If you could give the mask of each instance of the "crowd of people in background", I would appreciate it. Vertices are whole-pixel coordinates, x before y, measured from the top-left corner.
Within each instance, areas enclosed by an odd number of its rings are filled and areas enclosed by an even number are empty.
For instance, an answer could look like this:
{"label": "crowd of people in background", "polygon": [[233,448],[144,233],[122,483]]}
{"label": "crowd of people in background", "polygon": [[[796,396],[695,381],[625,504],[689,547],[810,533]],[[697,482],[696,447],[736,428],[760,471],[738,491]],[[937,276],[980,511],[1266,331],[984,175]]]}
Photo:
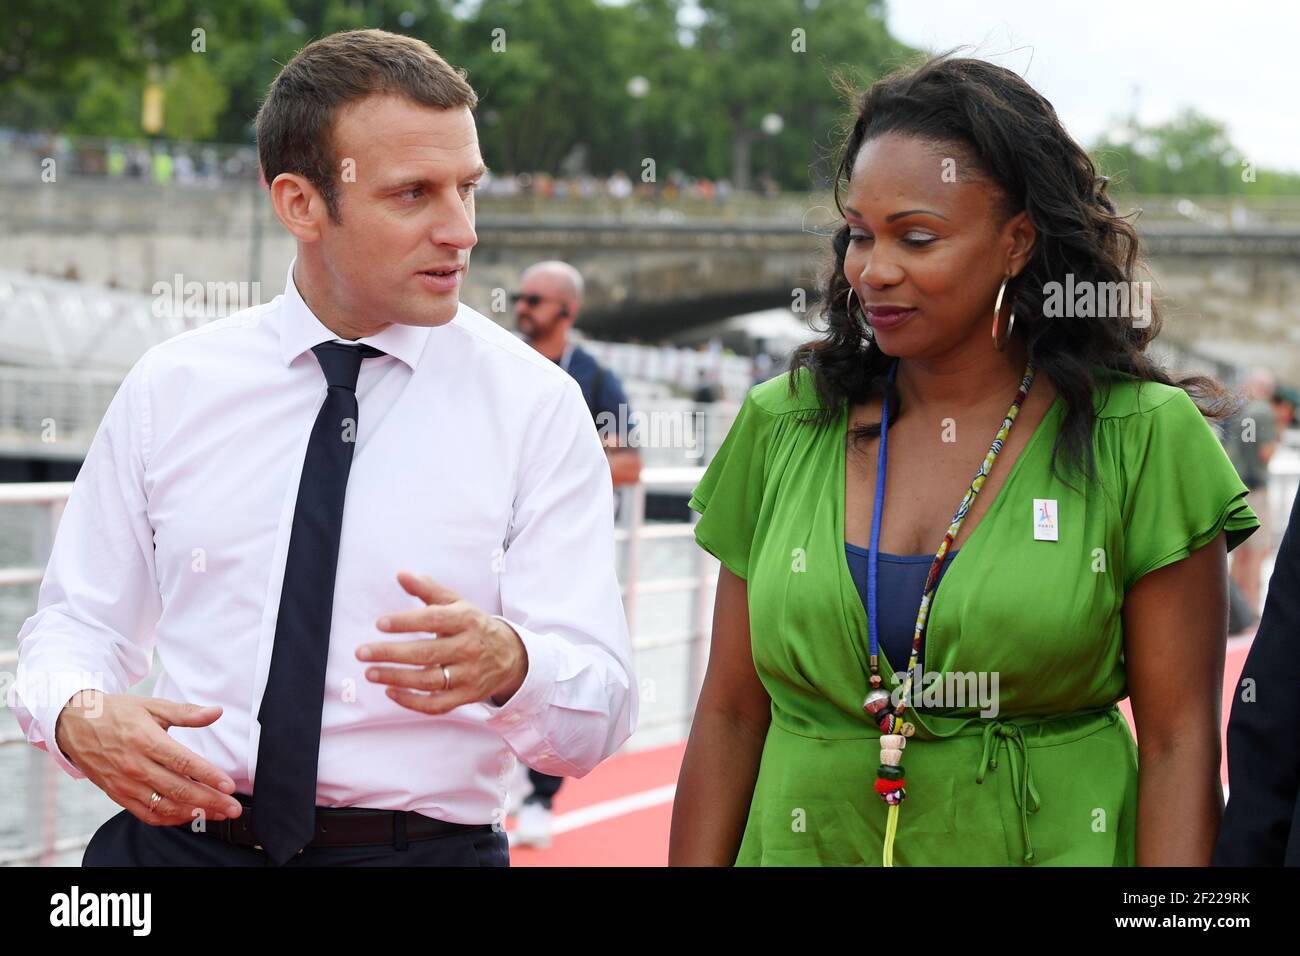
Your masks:
{"label": "crowd of people in background", "polygon": [[56,169],[78,176],[209,187],[238,182],[257,182],[260,173],[255,147],[223,144],[108,139],[84,137],[71,137],[54,133],[0,130],[0,178],[17,179],[38,177],[42,170],[40,159],[54,159]]}
{"label": "crowd of people in background", "polygon": [[[483,181],[479,194],[490,196],[553,198],[605,198],[617,200],[639,199],[648,201],[685,199],[706,202],[725,203],[737,193],[733,184],[725,178],[692,177],[679,171],[671,171],[662,182],[634,180],[624,171],[618,170],[607,176],[584,173],[566,177],[557,177],[545,172],[489,174]],[[769,175],[758,177],[755,193],[772,198],[780,193],[779,187]]]}
{"label": "crowd of people in background", "polygon": [[[198,186],[258,181],[260,174],[255,147],[248,145],[180,142],[165,140],[126,140],[0,129],[0,178],[31,178],[40,174],[40,159],[53,158],[58,167],[80,176]],[[490,173],[482,179],[478,194],[493,197],[516,197],[545,199],[598,198],[613,200],[665,201],[690,200],[723,204],[738,193],[730,180],[690,176],[677,169],[645,178],[635,169],[636,179],[622,169],[607,175],[579,172],[563,177],[540,171]],[[781,192],[769,174],[758,175],[752,194],[773,198]]]}

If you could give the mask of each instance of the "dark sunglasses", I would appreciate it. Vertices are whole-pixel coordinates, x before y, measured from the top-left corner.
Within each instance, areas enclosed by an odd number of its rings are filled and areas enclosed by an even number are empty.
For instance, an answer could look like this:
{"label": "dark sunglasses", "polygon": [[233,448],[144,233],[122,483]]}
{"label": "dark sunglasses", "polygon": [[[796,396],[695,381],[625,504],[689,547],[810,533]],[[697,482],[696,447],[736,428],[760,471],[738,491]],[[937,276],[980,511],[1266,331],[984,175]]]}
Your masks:
{"label": "dark sunglasses", "polygon": [[546,301],[547,297],[539,294],[526,294],[516,292],[509,294],[510,304],[516,304],[521,300],[525,301],[530,308],[535,308],[544,301]]}

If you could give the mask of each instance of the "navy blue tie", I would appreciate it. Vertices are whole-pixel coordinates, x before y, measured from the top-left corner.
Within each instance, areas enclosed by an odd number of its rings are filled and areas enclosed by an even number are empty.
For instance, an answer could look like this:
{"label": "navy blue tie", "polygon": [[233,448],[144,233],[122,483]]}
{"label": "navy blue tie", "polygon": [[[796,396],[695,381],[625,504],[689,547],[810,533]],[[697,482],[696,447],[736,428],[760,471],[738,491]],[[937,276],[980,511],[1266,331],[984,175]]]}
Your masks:
{"label": "navy blue tie", "polygon": [[258,716],[261,729],[253,792],[253,828],[272,862],[279,865],[296,855],[314,836],[316,787],[326,670],[343,508],[357,430],[358,404],[355,391],[362,359],[386,354],[372,347],[326,342],[312,348],[329,385],[309,439],[296,499],[269,673]]}

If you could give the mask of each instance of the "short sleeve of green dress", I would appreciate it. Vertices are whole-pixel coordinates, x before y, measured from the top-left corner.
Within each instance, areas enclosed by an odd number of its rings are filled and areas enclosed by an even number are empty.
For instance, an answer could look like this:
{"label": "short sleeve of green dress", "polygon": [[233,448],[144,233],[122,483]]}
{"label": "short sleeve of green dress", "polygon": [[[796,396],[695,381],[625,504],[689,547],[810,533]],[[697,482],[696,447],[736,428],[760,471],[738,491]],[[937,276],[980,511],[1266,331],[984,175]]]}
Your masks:
{"label": "short sleeve of green dress", "polygon": [[[1224,449],[1185,391],[1108,373],[1094,391],[1096,481],[1070,488],[1050,466],[1065,405],[1058,398],[1032,435],[988,509],[960,547],[935,594],[910,714],[918,730],[903,752],[908,797],[900,807],[894,865],[1130,865],[1134,864],[1138,750],[1117,703],[1127,695],[1121,613],[1125,594],[1142,575],[1179,560],[1224,532],[1231,549],[1259,526]],[[803,422],[819,405],[808,375],[801,373],[791,394],[789,373],[755,386],[688,504],[699,513],[696,541],[747,582],[754,665],[773,702],[771,717],[737,865],[880,865],[887,809],[873,791],[880,733],[861,710],[869,675],[867,616],[844,555],[846,407],[824,428]],[[1035,535],[1036,516],[1045,504],[1058,515],[1055,541]],[[892,691],[906,662],[885,659],[880,669]]]}
{"label": "short sleeve of green dress", "polygon": [[1210,440],[1218,441],[1190,397],[1182,389],[1173,389],[1155,399],[1149,411],[1125,416],[1127,428],[1122,454],[1126,590],[1145,574],[1188,556],[1224,531],[1230,551],[1259,526],[1259,520],[1245,502],[1246,489],[1227,455],[1210,454]]}
{"label": "short sleeve of green dress", "polygon": [[731,427],[688,503],[689,507],[702,513],[694,531],[698,543],[737,576],[747,579],[749,554],[762,503],[766,451],[770,434],[771,417],[754,399],[747,395]]}

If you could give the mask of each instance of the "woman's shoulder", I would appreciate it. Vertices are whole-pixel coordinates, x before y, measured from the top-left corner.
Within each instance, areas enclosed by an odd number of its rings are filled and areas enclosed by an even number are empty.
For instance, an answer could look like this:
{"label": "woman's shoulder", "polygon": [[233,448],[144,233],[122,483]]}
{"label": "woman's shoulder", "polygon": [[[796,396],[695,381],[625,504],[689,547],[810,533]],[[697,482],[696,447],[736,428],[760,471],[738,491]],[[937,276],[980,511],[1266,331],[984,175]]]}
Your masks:
{"label": "woman's shoulder", "polygon": [[746,401],[772,416],[781,416],[795,412],[813,412],[821,409],[823,404],[817,392],[811,371],[804,366],[792,372],[783,372],[752,387],[746,397]]}
{"label": "woman's shoulder", "polygon": [[1097,420],[1144,419],[1163,408],[1166,414],[1180,410],[1185,413],[1188,407],[1196,411],[1195,404],[1185,390],[1177,386],[1141,379],[1126,373],[1109,369],[1101,369],[1094,374],[1094,406]]}
{"label": "woman's shoulder", "polygon": [[1198,462],[1198,467],[1207,468],[1227,456],[1222,447],[1220,427],[1203,413],[1191,394],[1181,387],[1137,378],[1131,375],[1111,371],[1097,377],[1094,392],[1097,411],[1096,428],[1097,447],[1102,459],[1112,461],[1122,475],[1172,471],[1184,472],[1189,462]]}

